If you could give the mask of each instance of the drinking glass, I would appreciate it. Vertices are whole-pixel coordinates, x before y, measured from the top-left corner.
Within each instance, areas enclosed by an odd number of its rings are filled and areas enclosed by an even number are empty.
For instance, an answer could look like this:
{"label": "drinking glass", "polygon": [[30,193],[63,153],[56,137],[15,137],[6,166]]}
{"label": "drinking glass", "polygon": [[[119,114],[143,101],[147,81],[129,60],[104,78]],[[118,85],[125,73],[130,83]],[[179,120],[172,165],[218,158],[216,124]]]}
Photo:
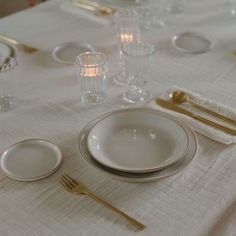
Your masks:
{"label": "drinking glass", "polygon": [[107,58],[105,54],[98,52],[88,52],[80,54],[76,58],[76,63],[75,63],[77,75],[80,84],[81,94],[81,98],[82,102],[87,103],[98,103],[102,102],[105,94],[105,90],[104,85],[106,77],[107,71]]}
{"label": "drinking glass", "polygon": [[17,77],[15,73],[15,68],[17,65],[16,59],[11,57],[0,57],[0,111],[2,112],[6,112],[11,110],[15,108],[16,107],[17,93],[17,81],[18,81]]}
{"label": "drinking glass", "polygon": [[116,28],[117,42],[119,53],[119,63],[121,70],[119,74],[115,77],[115,81],[119,84],[126,84],[128,83],[126,74],[124,66],[124,60],[122,50],[123,45],[128,44],[139,41],[140,39],[139,19],[139,15],[136,10],[126,9],[119,9],[115,14],[114,19]]}
{"label": "drinking glass", "polygon": [[124,53],[125,63],[126,73],[128,77],[129,90],[123,94],[123,98],[126,102],[133,103],[146,102],[150,97],[150,92],[142,89],[146,83],[149,76],[150,71],[152,62],[152,58],[156,50],[153,45],[139,42],[135,42],[131,44],[127,44],[122,47],[123,55]]}

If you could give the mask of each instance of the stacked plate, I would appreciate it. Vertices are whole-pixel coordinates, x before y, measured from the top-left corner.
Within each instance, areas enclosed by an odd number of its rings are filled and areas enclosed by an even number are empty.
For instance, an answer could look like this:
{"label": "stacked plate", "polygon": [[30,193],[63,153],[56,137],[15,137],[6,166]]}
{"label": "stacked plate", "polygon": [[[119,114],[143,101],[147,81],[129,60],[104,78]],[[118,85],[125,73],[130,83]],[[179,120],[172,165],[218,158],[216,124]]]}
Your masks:
{"label": "stacked plate", "polygon": [[197,150],[197,140],[195,135],[189,126],[170,115],[152,109],[132,108],[111,112],[103,115],[92,121],[84,127],[80,133],[78,141],[79,152],[84,160],[95,168],[104,172],[115,178],[126,181],[135,182],[147,182],[156,180],[173,175],[184,169],[195,157]]}

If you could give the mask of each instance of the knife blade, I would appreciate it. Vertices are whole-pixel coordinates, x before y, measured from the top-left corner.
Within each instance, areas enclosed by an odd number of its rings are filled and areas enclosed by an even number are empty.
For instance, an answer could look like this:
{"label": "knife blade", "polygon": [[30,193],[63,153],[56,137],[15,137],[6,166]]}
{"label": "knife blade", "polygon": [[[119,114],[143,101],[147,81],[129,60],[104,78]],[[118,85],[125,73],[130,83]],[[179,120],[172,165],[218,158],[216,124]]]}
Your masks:
{"label": "knife blade", "polygon": [[164,108],[180,113],[190,117],[203,123],[211,126],[217,129],[219,129],[223,131],[232,135],[236,135],[236,130],[230,128],[222,125],[210,120],[203,117],[195,114],[187,110],[172,103],[166,100],[160,98],[156,98],[155,101],[157,104]]}

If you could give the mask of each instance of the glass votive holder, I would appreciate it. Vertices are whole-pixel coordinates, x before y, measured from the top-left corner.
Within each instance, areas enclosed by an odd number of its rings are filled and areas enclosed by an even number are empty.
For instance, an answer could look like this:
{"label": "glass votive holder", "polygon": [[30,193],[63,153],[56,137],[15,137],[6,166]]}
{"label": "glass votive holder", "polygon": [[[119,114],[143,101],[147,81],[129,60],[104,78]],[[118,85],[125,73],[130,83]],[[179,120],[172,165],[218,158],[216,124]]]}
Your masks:
{"label": "glass votive holder", "polygon": [[15,58],[9,57],[0,57],[0,111],[2,112],[6,112],[11,110],[15,108],[16,107],[17,95],[18,80],[16,74],[14,73],[15,71],[15,67],[17,66],[17,62]]}
{"label": "glass votive holder", "polygon": [[104,89],[107,70],[107,58],[105,54],[98,52],[88,52],[77,55],[75,65],[76,69],[77,77],[79,81],[81,94],[81,101],[85,103],[98,103],[102,102],[105,94],[105,87]]}
{"label": "glass votive holder", "polygon": [[117,39],[117,44],[119,52],[119,60],[120,70],[119,74],[115,77],[115,81],[119,84],[127,84],[127,77],[125,73],[124,62],[124,60],[122,52],[122,48],[124,44],[129,44],[135,42],[140,41],[140,24],[139,19],[140,21],[140,16],[138,12],[134,10],[130,9],[120,9],[115,13],[114,17]]}
{"label": "glass votive holder", "polygon": [[139,19],[139,15],[137,11],[130,9],[118,9],[120,10],[116,11],[114,18],[115,22],[117,38],[118,42],[118,46],[120,47],[120,51],[121,49],[123,44],[126,43],[131,43],[135,41],[139,41],[140,39]]}

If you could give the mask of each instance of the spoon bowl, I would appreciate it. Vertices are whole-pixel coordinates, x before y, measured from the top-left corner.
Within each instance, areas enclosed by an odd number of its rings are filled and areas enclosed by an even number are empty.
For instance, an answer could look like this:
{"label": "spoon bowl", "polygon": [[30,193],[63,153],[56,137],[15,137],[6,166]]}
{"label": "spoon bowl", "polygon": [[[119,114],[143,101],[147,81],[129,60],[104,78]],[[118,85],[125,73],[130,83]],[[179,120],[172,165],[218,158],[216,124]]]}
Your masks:
{"label": "spoon bowl", "polygon": [[192,101],[191,100],[186,92],[181,91],[179,90],[175,90],[170,93],[169,96],[171,99],[173,103],[178,104],[187,103],[191,104],[194,108],[198,108],[197,109],[209,114],[217,118],[227,122],[231,124],[236,125],[236,120],[230,118],[216,112],[198,104]]}
{"label": "spoon bowl", "polygon": [[178,90],[174,91],[172,91],[169,96],[170,96],[170,97],[174,103],[179,104],[183,104],[181,103],[187,102],[189,101],[189,97],[185,92]]}

